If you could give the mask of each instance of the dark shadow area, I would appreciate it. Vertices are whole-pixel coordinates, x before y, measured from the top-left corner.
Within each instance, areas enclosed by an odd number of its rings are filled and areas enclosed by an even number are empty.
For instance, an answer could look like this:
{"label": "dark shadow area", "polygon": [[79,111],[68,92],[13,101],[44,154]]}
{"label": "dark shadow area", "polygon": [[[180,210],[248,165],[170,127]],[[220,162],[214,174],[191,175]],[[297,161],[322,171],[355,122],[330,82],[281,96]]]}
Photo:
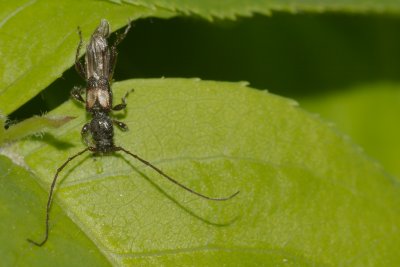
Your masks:
{"label": "dark shadow area", "polygon": [[[84,82],[75,71],[74,67],[72,67],[64,72],[61,78],[57,79],[48,87],[8,116],[10,120],[15,121],[20,121],[24,119],[28,118],[34,115],[42,115],[50,111],[60,105],[64,102],[70,99],[70,92],[74,85],[84,84]],[[81,104],[80,106],[85,107]],[[67,116],[68,114],[64,114]]]}
{"label": "dark shadow area", "polygon": [[65,150],[74,147],[75,145],[69,142],[66,142],[56,138],[51,134],[47,132],[46,132],[41,136],[40,137],[32,136],[31,138],[36,140],[37,141],[45,142],[46,143],[61,150]]}
{"label": "dark shadow area", "polygon": [[[167,77],[197,77],[209,80],[234,81],[249,81],[252,87],[268,90],[273,93],[297,99],[302,97],[345,88],[356,84],[383,81],[400,81],[400,18],[380,15],[359,15],[327,13],[323,14],[298,14],[276,13],[269,17],[258,15],[251,18],[240,18],[236,21],[219,21],[212,23],[198,18],[181,17],[168,20],[154,19],[144,19],[135,22],[127,37],[119,47],[119,56],[114,77],[115,81],[132,78]],[[69,98],[69,92],[74,85],[81,85],[85,84],[72,67],[40,94],[9,116],[11,120],[20,119],[51,110]]]}
{"label": "dark shadow area", "polygon": [[259,15],[252,18],[243,18],[236,21],[221,21],[214,23],[192,18],[178,18],[170,20],[139,20],[120,47],[122,56],[117,67],[116,80],[131,78],[152,77],[198,77],[205,79],[228,81],[248,80],[253,87],[268,90],[274,93],[295,98],[321,92],[350,86],[357,83],[386,80],[400,81],[400,40],[399,36],[400,18],[376,15],[317,14],[303,14],[295,15],[279,13],[269,17]]}

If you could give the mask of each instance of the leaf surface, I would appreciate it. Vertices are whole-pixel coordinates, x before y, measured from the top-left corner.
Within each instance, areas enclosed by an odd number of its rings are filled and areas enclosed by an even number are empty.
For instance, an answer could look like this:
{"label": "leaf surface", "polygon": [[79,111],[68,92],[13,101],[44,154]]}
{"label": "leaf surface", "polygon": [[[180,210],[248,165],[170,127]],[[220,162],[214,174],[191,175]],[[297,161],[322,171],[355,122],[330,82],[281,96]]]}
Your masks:
{"label": "leaf surface", "polygon": [[33,175],[21,167],[12,163],[11,160],[0,154],[0,215],[1,219],[0,226],[0,252],[1,264],[4,266],[110,266],[108,262],[97,248],[87,237],[60,209],[58,205],[53,205],[53,213],[55,220],[51,223],[55,226],[52,230],[53,242],[40,249],[34,247],[25,240],[33,236],[34,229],[42,228],[42,221],[38,221],[38,214],[42,215],[44,208],[43,204],[46,200],[47,194],[35,181]]}
{"label": "leaf surface", "polygon": [[[182,190],[126,155],[120,153],[101,157],[83,156],[71,163],[62,174],[55,200],[63,210],[92,241],[112,265],[131,265],[144,264],[158,266],[195,265],[200,266],[285,264],[291,266],[395,266],[399,264],[400,195],[398,182],[387,174],[338,132],[296,106],[293,101],[247,87],[242,84],[180,79],[158,79],[152,80],[130,80],[113,85],[118,100],[130,88],[136,89],[129,97],[127,115],[117,117],[128,124],[130,132],[116,132],[116,143],[138,154],[194,190],[216,197],[227,196],[238,190],[242,191],[236,198],[225,202],[207,201]],[[56,169],[70,156],[83,148],[80,138],[80,128],[88,120],[82,107],[70,101],[54,111],[53,115],[66,115],[79,117],[61,128],[53,130],[42,139],[30,139],[13,147],[14,151],[22,154],[38,182],[47,190]],[[60,214],[52,213],[49,247],[60,239],[53,232],[63,227],[58,222]],[[38,213],[32,235],[39,239],[43,233],[43,213]],[[44,207],[45,200],[34,203]]]}
{"label": "leaf surface", "polygon": [[49,128],[55,128],[59,127],[73,119],[74,118],[66,116],[57,118],[55,117],[37,116],[27,119],[22,122],[15,124],[10,125],[8,130],[5,129],[6,121],[6,117],[0,114],[0,146],[5,143],[21,139],[30,135],[34,135],[35,134],[40,135],[45,130]]}

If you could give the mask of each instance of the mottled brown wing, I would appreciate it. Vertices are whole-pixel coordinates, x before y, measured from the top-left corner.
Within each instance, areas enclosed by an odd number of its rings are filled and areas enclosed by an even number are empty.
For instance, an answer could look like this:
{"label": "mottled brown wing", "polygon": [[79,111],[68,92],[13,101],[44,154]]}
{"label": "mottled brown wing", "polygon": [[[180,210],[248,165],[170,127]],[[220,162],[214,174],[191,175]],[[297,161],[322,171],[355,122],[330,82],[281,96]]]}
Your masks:
{"label": "mottled brown wing", "polygon": [[108,46],[107,39],[109,35],[109,25],[106,20],[102,20],[98,27],[92,35],[86,50],[86,68],[87,78],[93,77],[97,79],[101,78],[105,78],[108,80],[110,73],[110,50]]}

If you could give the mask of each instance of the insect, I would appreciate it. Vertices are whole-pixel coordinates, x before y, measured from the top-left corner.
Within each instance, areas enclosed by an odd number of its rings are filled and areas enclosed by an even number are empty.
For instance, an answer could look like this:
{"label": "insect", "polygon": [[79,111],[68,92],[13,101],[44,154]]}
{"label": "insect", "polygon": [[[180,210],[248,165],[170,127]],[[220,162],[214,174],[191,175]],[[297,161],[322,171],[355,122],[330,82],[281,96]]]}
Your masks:
{"label": "insect", "polygon": [[[92,120],[84,125],[81,131],[81,135],[83,140],[87,147],[68,158],[57,170],[51,184],[46,208],[45,231],[45,235],[43,240],[39,242],[28,239],[26,240],[37,246],[42,246],[47,242],[49,235],[49,220],[54,191],[59,175],[69,162],[88,151],[98,155],[113,153],[121,151],[129,155],[143,163],[157,172],[162,176],[183,189],[204,199],[216,201],[223,201],[231,199],[237,195],[239,191],[228,197],[220,198],[215,198],[204,195],[193,190],[174,179],[152,164],[148,161],[120,146],[116,146],[113,139],[114,133],[114,124],[124,131],[128,130],[127,124],[110,118],[111,111],[119,111],[125,109],[127,105],[126,101],[129,91],[122,99],[122,103],[113,106],[113,96],[111,88],[111,84],[117,57],[117,46],[126,36],[131,27],[130,23],[124,32],[116,37],[115,41],[110,47],[107,40],[110,35],[110,30],[108,20],[102,19],[100,24],[93,33],[87,46],[84,64],[79,60],[80,50],[83,43],[81,31],[78,29],[80,40],[77,48],[75,60],[75,67],[78,73],[87,83],[86,88],[78,87],[74,87],[71,92],[71,96],[78,101],[86,105],[86,110],[92,115]],[[85,101],[82,95],[86,90],[86,96]]]}

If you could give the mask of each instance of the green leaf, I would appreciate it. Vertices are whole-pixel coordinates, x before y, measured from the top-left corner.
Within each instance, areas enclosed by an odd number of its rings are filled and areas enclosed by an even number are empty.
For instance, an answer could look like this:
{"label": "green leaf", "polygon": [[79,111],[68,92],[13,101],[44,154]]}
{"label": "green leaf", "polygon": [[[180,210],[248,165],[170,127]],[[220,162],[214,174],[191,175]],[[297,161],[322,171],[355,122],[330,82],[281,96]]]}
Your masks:
{"label": "green leaf", "polygon": [[81,1],[75,0],[45,1],[21,1],[1,1],[0,6],[0,72],[1,76],[0,83],[0,107],[5,114],[9,114],[36,95],[56,79],[60,77],[61,73],[73,64],[79,39],[76,27],[81,27],[85,41],[87,40],[102,18],[106,18],[110,21],[113,31],[128,23],[129,19],[133,20],[142,17],[154,16],[161,17],[167,17],[173,14],[162,10],[153,10],[146,8],[127,4],[121,5],[114,4],[107,1]]}
{"label": "green leaf", "polygon": [[399,84],[382,83],[353,87],[343,91],[324,95],[305,98],[300,101],[302,105],[309,110],[320,114],[324,118],[336,123],[339,129],[349,134],[354,141],[362,146],[369,155],[380,161],[386,170],[397,176],[400,180],[400,167],[399,163],[400,153],[400,126],[399,122],[400,106],[400,88]]}
{"label": "green leaf", "polygon": [[[225,202],[206,201],[181,189],[125,154],[108,155],[100,157],[82,156],[69,164],[62,174],[55,200],[62,209],[93,242],[99,251],[114,265],[132,265],[177,266],[188,265],[205,266],[238,265],[341,266],[399,266],[400,189],[398,183],[334,129],[297,107],[293,101],[247,87],[242,84],[180,79],[159,79],[155,80],[131,80],[115,84],[113,89],[118,100],[128,89],[136,89],[129,97],[127,114],[118,118],[129,125],[130,132],[116,132],[116,143],[148,160],[190,188],[211,196],[226,196],[238,190],[242,191],[237,197]],[[80,116],[59,129],[52,130],[42,139],[31,139],[14,146],[12,152],[21,153],[38,182],[47,190],[56,169],[69,157],[83,148],[80,138],[80,129],[87,120],[84,109],[71,101],[54,111],[53,115]],[[47,249],[60,241],[56,233],[65,226],[59,222],[61,214],[52,212],[51,217],[51,229]],[[36,211],[36,220],[33,224],[31,238],[41,239],[44,229],[44,213]],[[46,200],[42,199],[33,205],[44,207]]]}
{"label": "green leaf", "polygon": [[33,134],[40,134],[47,129],[52,128],[57,128],[63,125],[73,119],[73,117],[66,116],[60,117],[35,116],[31,118],[25,120],[17,124],[11,125],[8,130],[5,129],[6,117],[0,114],[0,147],[4,143],[18,140]]}
{"label": "green leaf", "polygon": [[27,238],[31,237],[34,231],[42,226],[42,221],[38,221],[38,215],[43,213],[44,209],[43,204],[46,200],[47,195],[34,180],[34,176],[21,167],[15,165],[8,159],[0,154],[0,215],[1,219],[0,226],[0,257],[2,266],[110,266],[104,257],[92,242],[88,238],[60,209],[58,205],[53,205],[52,214],[55,218],[52,223],[54,227],[52,230],[53,241],[46,246],[40,249],[35,248],[26,241]]}
{"label": "green leaf", "polygon": [[303,0],[301,1],[293,0],[221,0],[217,1],[213,0],[203,0],[201,1],[193,0],[110,0],[109,1],[121,3],[125,2],[142,5],[151,8],[164,8],[169,10],[182,12],[186,14],[193,13],[211,19],[212,17],[223,18],[234,18],[238,16],[250,16],[255,13],[270,14],[275,11],[287,11],[295,13],[300,12],[319,12],[336,11],[357,13],[373,12],[380,13],[385,12],[396,13],[400,13],[400,3],[396,1],[388,0],[373,1],[363,0],[329,0],[325,1],[317,0]]}

